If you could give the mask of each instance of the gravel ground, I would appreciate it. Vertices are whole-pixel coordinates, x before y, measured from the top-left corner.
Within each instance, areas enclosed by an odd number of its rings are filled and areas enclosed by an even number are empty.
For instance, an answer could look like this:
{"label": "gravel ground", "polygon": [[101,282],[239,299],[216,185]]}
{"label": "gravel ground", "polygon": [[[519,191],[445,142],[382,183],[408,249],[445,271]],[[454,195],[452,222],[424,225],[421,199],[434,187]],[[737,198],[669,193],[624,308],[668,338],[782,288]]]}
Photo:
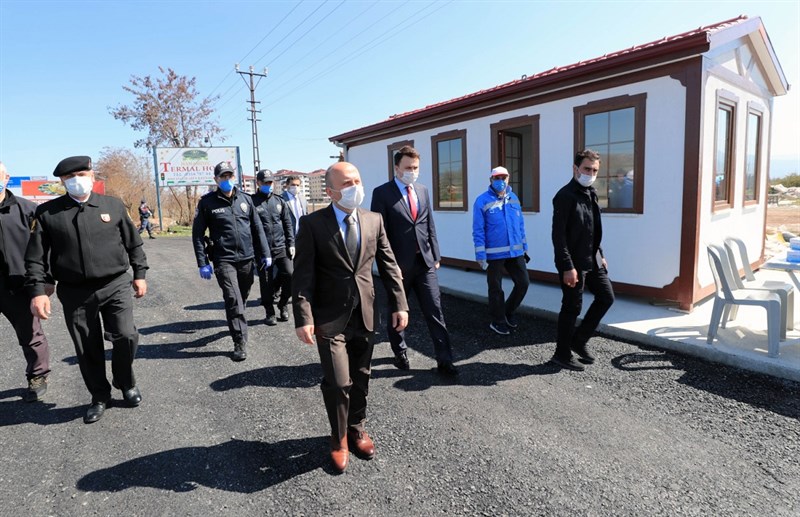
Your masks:
{"label": "gravel ground", "polygon": [[5,319],[0,357],[5,365],[0,374],[0,515],[662,515],[712,515],[797,516],[800,512],[800,385],[600,336],[590,342],[599,359],[584,372],[562,371],[546,363],[554,350],[554,323],[527,317],[513,335],[505,338],[490,333],[484,306],[445,295],[444,306],[461,373],[458,383],[443,382],[433,370],[432,350],[416,304],[412,302],[410,372],[395,370],[384,331],[377,335],[367,428],[376,441],[377,457],[369,462],[352,457],[347,473],[337,476],[328,465],[326,419],[318,385],[321,374],[316,351],[295,339],[292,322],[270,327],[263,325],[263,311],[252,299],[247,313],[252,321],[248,361],[234,364],[218,286],[198,278],[188,238],[165,238],[145,242],[151,269],[148,296],[136,302],[136,318],[142,337],[135,366],[144,401],[140,408],[111,407],[97,424],[81,423],[89,398],[81,379],[59,306],[45,328],[51,343],[52,372],[45,402],[23,403],[24,361]]}

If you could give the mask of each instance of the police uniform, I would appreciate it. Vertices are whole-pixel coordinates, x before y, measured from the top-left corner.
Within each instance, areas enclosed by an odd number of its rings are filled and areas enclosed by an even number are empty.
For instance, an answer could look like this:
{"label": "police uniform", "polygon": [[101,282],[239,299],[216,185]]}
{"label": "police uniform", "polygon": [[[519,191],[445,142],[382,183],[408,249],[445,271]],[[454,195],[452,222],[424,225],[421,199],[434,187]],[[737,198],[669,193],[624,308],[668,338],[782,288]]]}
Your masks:
{"label": "police uniform", "polygon": [[[24,288],[25,278],[24,255],[30,235],[30,228],[37,205],[23,198],[18,198],[11,192],[6,189],[4,198],[0,205],[0,311],[9,321],[13,327],[27,363],[26,375],[29,382],[29,391],[25,399],[30,401],[39,400],[46,390],[46,384],[41,386],[50,371],[49,360],[49,346],[38,317],[33,316],[30,310],[30,298]],[[46,283],[52,284],[53,280],[47,275]],[[33,389],[36,383],[39,394]]]}
{"label": "police uniform", "polygon": [[[138,345],[138,332],[134,323],[129,268],[133,268],[133,279],[143,280],[148,268],[140,237],[122,202],[116,198],[91,192],[86,202],[77,202],[68,193],[37,207],[25,256],[26,281],[31,297],[43,295],[48,269],[57,283],[57,295],[62,304],[67,327],[74,344],[83,380],[92,396],[92,406],[101,405],[100,415],[111,397],[111,386],[106,377],[105,366],[104,333],[113,346],[111,366],[114,386],[122,390],[126,400],[136,406],[140,400],[132,366]],[[81,156],[62,159],[53,174],[59,176],[92,169],[90,157]],[[128,399],[133,389],[138,400]]]}
{"label": "police uniform", "polygon": [[[245,311],[246,303],[253,280],[253,261],[257,255],[260,262],[271,256],[262,224],[255,214],[255,208],[250,196],[234,187],[229,198],[220,190],[209,192],[200,199],[192,228],[193,243],[198,267],[203,268],[213,262],[215,276],[222,291],[228,325],[234,344],[234,360],[244,360],[244,349],[248,339]],[[208,229],[211,242],[210,257],[206,253],[204,237]],[[219,165],[215,169],[215,176],[232,171]]]}
{"label": "police uniform", "polygon": [[[291,258],[287,256],[287,249],[295,247],[295,240],[289,208],[284,199],[273,192],[266,194],[259,190],[252,197],[256,212],[262,222],[272,257],[272,265],[268,268],[259,271],[259,279],[261,299],[266,312],[267,324],[274,324],[275,311],[273,305],[273,296],[276,290],[281,289],[278,307],[280,314],[279,321],[288,321],[288,301],[291,295],[291,277],[293,270]],[[261,170],[257,176],[258,181],[264,182],[275,181]]]}

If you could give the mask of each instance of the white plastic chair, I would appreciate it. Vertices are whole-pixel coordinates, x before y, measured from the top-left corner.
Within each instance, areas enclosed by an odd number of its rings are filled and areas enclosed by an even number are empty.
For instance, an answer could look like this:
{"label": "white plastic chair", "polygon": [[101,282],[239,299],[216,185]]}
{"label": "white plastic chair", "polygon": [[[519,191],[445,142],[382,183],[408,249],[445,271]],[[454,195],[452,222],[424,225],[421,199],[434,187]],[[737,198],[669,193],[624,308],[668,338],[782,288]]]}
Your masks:
{"label": "white plastic chair", "polygon": [[727,323],[723,319],[723,313],[728,305],[747,305],[764,307],[767,311],[768,355],[776,358],[779,354],[779,339],[781,320],[781,301],[778,295],[768,291],[742,289],[736,288],[725,248],[719,245],[710,244],[707,248],[710,264],[716,287],[716,290],[708,332],[707,344],[712,344],[721,322],[724,329]]}
{"label": "white plastic chair", "polygon": [[[794,286],[789,283],[773,280],[756,280],[750,265],[745,244],[742,240],[736,237],[728,237],[723,241],[729,260],[734,281],[738,289],[749,289],[769,291],[779,295],[782,304],[781,325],[781,338],[785,340],[787,329],[794,329]],[[732,306],[728,314],[730,322],[736,318],[739,306]],[[745,281],[740,278],[737,262],[737,253],[745,274]]]}

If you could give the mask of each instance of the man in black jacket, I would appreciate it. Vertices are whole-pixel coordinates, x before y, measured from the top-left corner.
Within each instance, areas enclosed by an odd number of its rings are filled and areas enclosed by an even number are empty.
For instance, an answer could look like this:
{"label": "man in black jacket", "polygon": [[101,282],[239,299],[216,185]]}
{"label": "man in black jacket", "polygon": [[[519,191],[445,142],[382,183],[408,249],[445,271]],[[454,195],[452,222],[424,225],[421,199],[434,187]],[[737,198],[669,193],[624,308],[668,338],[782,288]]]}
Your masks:
{"label": "man in black jacket", "polygon": [[[561,367],[579,371],[584,370],[584,366],[574,359],[572,352],[576,353],[583,364],[592,364],[596,358],[587,350],[587,342],[614,301],[614,293],[608,276],[607,265],[601,246],[602,232],[601,217],[597,194],[592,186],[597,176],[600,165],[600,155],[589,149],[576,153],[573,168],[573,177],[569,183],[560,189],[553,199],[553,212],[552,235],[556,268],[561,278],[562,304],[558,320],[556,351],[552,361]],[[582,308],[582,297],[585,286],[594,294],[594,299],[577,330],[575,324]]]}
{"label": "man in black jacket", "polygon": [[[48,319],[50,314],[50,300],[47,294],[48,270],[57,283],[57,295],[62,304],[66,324],[74,345],[83,380],[92,396],[92,403],[84,418],[84,423],[93,423],[101,418],[111,398],[111,385],[122,391],[123,397],[129,406],[137,406],[143,401],[134,376],[132,365],[138,345],[138,332],[134,323],[131,287],[136,298],[142,298],[147,292],[145,275],[148,268],[141,239],[122,202],[117,198],[93,193],[94,177],[91,159],[87,156],[74,156],[62,160],[52,173],[61,179],[68,193],[41,205],[36,210],[25,255],[26,283],[30,291],[32,313],[41,319]],[[105,368],[104,335],[112,342],[112,383],[107,381]],[[133,268],[133,279],[126,271]]]}
{"label": "man in black jacket", "polygon": [[287,322],[289,318],[287,303],[291,295],[291,276],[293,272],[292,260],[295,253],[295,240],[289,208],[284,199],[273,191],[274,179],[268,172],[263,170],[258,172],[256,178],[258,190],[252,197],[256,212],[262,222],[272,257],[272,265],[268,268],[259,270],[259,279],[261,299],[266,312],[266,324],[270,326],[277,325],[273,303],[273,296],[277,288],[283,286],[278,303],[279,314],[277,321]]}
{"label": "man in black jacket", "polygon": [[[30,229],[37,204],[23,198],[18,198],[6,188],[9,178],[5,165],[0,161],[0,314],[4,314],[13,327],[27,363],[26,375],[28,382],[28,390],[25,395],[25,401],[32,402],[41,400],[47,390],[47,377],[50,371],[49,362],[49,346],[38,317],[33,316],[29,306],[30,298],[24,288],[24,254],[30,235]],[[49,279],[45,290],[49,296],[54,292],[53,280]]]}
{"label": "man in black jacket", "polygon": [[[213,272],[222,291],[228,325],[234,344],[233,361],[242,361],[246,359],[247,325],[245,314],[246,303],[253,281],[253,260],[258,257],[258,267],[262,269],[269,268],[272,261],[270,251],[261,221],[257,217],[251,197],[234,186],[235,173],[231,162],[221,162],[214,168],[214,179],[218,189],[203,196],[199,202],[192,229],[194,250],[201,278],[210,280]],[[211,239],[211,256],[206,255],[204,236],[207,228]]]}

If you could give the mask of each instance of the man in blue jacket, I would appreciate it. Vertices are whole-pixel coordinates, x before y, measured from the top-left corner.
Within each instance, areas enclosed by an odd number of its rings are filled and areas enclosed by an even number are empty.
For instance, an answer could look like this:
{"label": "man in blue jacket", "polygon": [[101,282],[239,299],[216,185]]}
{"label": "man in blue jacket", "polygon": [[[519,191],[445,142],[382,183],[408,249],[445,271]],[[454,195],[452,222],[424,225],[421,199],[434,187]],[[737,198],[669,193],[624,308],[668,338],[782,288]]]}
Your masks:
{"label": "man in blue jacket", "polygon": [[[526,266],[528,249],[520,200],[508,185],[509,173],[505,167],[497,167],[491,170],[489,189],[477,198],[473,208],[473,237],[476,260],[487,273],[489,308],[492,321],[489,326],[491,330],[501,335],[510,335],[510,328],[516,328],[519,324],[514,314],[528,290],[529,280]],[[502,288],[502,270],[503,266],[509,274],[514,284],[513,290],[506,301]]]}

